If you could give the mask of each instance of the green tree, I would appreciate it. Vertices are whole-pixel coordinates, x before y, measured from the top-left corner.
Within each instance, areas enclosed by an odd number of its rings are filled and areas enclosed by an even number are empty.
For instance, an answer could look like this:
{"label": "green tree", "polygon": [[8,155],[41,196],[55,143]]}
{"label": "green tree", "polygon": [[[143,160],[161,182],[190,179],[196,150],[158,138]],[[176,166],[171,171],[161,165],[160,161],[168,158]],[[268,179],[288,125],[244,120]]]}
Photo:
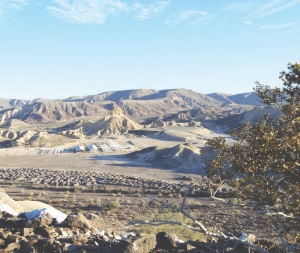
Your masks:
{"label": "green tree", "polygon": [[[292,213],[295,221],[300,214],[300,65],[297,63],[288,63],[288,71],[280,72],[280,78],[283,82],[283,88],[270,89],[270,87],[258,84],[255,89],[264,104],[276,107],[283,112],[281,117],[273,119],[266,115],[258,122],[252,126],[248,123],[229,132],[235,141],[232,145],[226,143],[225,139],[218,137],[208,141],[207,145],[211,146],[212,150],[219,151],[215,159],[206,161],[205,168],[209,179],[216,181],[224,181],[234,188],[238,197],[242,199],[251,199],[261,204],[272,206],[278,204],[286,215]],[[293,239],[299,240],[299,233],[296,228]]]}

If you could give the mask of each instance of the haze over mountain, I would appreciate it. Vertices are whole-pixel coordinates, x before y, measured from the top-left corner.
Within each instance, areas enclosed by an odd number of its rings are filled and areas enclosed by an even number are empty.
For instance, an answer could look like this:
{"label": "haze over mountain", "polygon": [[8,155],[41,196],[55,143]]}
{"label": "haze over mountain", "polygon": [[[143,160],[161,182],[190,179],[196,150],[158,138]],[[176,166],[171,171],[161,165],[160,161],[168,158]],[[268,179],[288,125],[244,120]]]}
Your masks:
{"label": "haze over mountain", "polygon": [[206,94],[209,96],[219,101],[223,101],[223,105],[234,104],[232,103],[239,104],[249,105],[256,106],[261,106],[261,99],[257,96],[255,92],[250,92],[248,93],[244,93],[232,95],[230,94],[220,93],[216,93]]}
{"label": "haze over mountain", "polygon": [[17,107],[21,107],[27,103],[28,102],[29,102],[28,100],[12,99],[10,99],[0,98],[0,109],[7,108]]}

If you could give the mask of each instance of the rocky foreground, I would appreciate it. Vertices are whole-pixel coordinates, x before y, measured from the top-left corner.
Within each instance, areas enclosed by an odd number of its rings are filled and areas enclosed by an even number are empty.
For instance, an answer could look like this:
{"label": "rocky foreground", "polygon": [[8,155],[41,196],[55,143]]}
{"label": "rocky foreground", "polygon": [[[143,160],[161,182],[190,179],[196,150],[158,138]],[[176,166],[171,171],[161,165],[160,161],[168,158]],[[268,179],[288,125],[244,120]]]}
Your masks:
{"label": "rocky foreground", "polygon": [[[23,201],[15,201],[6,194],[3,189],[0,189],[0,252],[31,253],[62,252],[69,253],[157,253],[161,252],[170,253],[181,253],[186,252],[195,253],[212,252],[216,253],[237,252],[248,252],[248,248],[241,244],[237,245],[235,241],[217,240],[208,237],[206,241],[192,240],[185,241],[179,240],[175,234],[169,234],[163,231],[156,234],[151,234],[139,233],[136,221],[132,224],[128,226],[126,231],[121,233],[116,231],[113,226],[104,228],[102,224],[105,217],[101,217],[91,212],[85,212],[81,213],[75,212],[66,215],[53,207],[40,202],[37,209],[37,201],[26,201],[26,212],[22,205]],[[283,252],[273,243],[266,241],[259,241],[255,243],[261,244],[268,248],[270,252]],[[235,236],[240,239],[241,234],[236,233]],[[32,209],[28,209],[31,203]]]}
{"label": "rocky foreground", "polygon": [[[93,221],[99,219],[99,216],[89,213],[84,214],[78,213],[70,213],[63,222],[58,224],[56,219],[52,217],[50,213],[45,210],[35,210],[32,212],[15,216],[4,211],[0,213],[0,252],[33,253],[60,252],[81,253],[155,253],[163,252],[167,253],[192,252],[196,253],[211,252],[248,252],[247,248],[242,246],[236,247],[234,242],[230,242],[209,240],[206,242],[193,241],[183,242],[178,239],[176,235],[161,232],[156,235],[130,232],[120,235],[116,235],[113,230],[109,232],[93,226]],[[268,252],[281,252],[278,248],[274,249]],[[272,245],[272,243],[264,242],[265,245]]]}

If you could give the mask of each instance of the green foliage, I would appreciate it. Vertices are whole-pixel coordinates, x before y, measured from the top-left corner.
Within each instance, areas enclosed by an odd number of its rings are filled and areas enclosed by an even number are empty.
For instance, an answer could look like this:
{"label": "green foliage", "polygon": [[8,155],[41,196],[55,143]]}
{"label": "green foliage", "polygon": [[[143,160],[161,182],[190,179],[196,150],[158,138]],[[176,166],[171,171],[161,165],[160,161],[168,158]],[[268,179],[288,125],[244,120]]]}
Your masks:
{"label": "green foliage", "polygon": [[262,98],[262,102],[273,107],[280,109],[283,112],[281,117],[273,119],[266,115],[258,122],[252,126],[248,123],[229,132],[236,142],[232,145],[227,144],[224,138],[215,138],[206,142],[212,149],[220,152],[214,160],[208,160],[205,165],[206,171],[210,179],[220,179],[225,181],[236,189],[238,197],[242,199],[253,199],[259,203],[272,206],[276,204],[281,206],[284,211],[298,215],[300,214],[300,107],[300,64],[288,63],[288,72],[280,72],[280,78],[283,82],[283,89],[277,88],[271,89],[267,86],[259,85],[256,89],[258,96]]}
{"label": "green foliage", "polygon": [[[193,231],[188,228],[179,225],[163,224],[165,225],[155,226],[143,225],[136,229],[139,231],[143,233],[154,234],[156,234],[162,231],[177,235],[179,239],[186,240],[194,239],[197,240],[205,240],[206,242],[207,237],[202,233]],[[158,213],[153,214],[153,216],[149,217],[150,219],[155,217],[156,220],[167,220],[180,222],[185,223],[190,225],[194,225],[192,221],[184,216],[182,213],[167,212],[163,212],[163,213],[156,214]]]}
{"label": "green foliage", "polygon": [[234,198],[230,198],[228,201],[228,203],[234,205],[238,204],[239,200],[238,202],[238,199]]}
{"label": "green foliage", "polygon": [[116,201],[111,201],[106,204],[106,205],[109,210],[118,209],[122,206],[121,205],[119,199],[114,200]]}

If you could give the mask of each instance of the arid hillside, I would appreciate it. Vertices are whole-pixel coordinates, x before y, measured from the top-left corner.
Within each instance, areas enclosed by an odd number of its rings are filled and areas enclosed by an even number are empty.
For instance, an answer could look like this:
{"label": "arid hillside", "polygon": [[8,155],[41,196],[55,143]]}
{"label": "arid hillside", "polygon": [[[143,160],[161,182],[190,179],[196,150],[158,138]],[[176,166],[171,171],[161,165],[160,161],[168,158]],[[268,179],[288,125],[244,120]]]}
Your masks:
{"label": "arid hillside", "polygon": [[3,124],[8,120],[15,119],[34,124],[39,123],[60,122],[68,122],[85,119],[95,121],[100,119],[105,116],[108,112],[116,108],[120,108],[124,114],[139,123],[143,123],[159,119],[166,121],[186,122],[190,120],[202,121],[205,120],[213,120],[231,115],[239,114],[253,109],[253,107],[259,105],[254,94],[250,93],[247,95],[243,94],[237,95],[207,95],[184,89],[164,90],[159,91],[155,90],[139,89],[141,90],[133,90],[106,92],[96,95],[77,97],[72,97],[62,100],[56,100],[38,99],[30,101],[11,99],[0,99],[0,123]]}

